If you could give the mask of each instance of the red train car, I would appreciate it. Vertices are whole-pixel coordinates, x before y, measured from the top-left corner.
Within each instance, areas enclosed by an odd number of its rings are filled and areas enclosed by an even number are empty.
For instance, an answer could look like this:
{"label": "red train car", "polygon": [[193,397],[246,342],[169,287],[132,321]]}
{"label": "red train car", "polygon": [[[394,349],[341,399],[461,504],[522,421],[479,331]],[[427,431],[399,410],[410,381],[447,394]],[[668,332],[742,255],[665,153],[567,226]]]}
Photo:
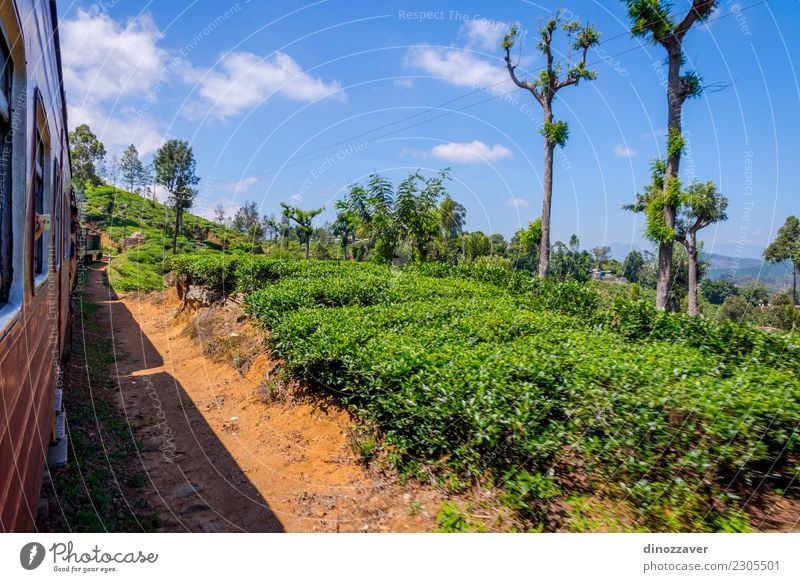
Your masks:
{"label": "red train car", "polygon": [[57,443],[63,428],[59,367],[70,329],[70,297],[76,273],[76,209],[71,184],[67,123],[55,0],[5,0],[0,3],[0,227],[0,531],[25,531],[34,528],[42,478],[49,452],[52,460],[66,452],[65,442]]}

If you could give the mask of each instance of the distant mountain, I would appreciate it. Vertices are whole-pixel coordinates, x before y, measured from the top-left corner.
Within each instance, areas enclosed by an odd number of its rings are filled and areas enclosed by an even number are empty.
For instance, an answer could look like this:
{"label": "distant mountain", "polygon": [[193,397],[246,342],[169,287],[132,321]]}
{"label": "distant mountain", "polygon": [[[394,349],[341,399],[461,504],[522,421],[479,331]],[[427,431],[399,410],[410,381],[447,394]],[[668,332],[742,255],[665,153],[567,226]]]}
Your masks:
{"label": "distant mountain", "polygon": [[773,291],[791,288],[791,270],[786,265],[769,263],[760,259],[731,257],[726,255],[712,254],[710,258],[710,265],[706,276],[713,280],[730,279],[739,284],[755,279],[767,285]]}
{"label": "distant mountain", "polygon": [[732,257],[739,256],[743,258],[754,259],[760,261],[764,250],[764,246],[755,245],[728,243],[715,242],[712,244],[707,242],[705,245],[706,250],[717,255]]}

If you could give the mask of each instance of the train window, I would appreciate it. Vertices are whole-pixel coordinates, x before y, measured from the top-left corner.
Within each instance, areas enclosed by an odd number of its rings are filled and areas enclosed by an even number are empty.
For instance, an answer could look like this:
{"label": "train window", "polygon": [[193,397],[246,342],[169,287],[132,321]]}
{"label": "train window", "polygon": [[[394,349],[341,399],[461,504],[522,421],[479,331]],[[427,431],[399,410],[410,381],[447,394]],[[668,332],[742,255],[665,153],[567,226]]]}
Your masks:
{"label": "train window", "polygon": [[60,268],[61,258],[61,246],[62,242],[61,233],[63,200],[62,199],[62,188],[60,170],[58,166],[58,162],[54,160],[54,169],[53,173],[54,179],[54,202],[52,215],[54,220],[53,231],[53,246],[55,269]]}
{"label": "train window", "polygon": [[12,184],[12,146],[11,113],[10,105],[12,97],[13,65],[10,52],[4,38],[0,34],[0,61],[2,61],[2,72],[0,72],[0,306],[8,302],[13,278]]}
{"label": "train window", "polygon": [[78,210],[74,200],[74,191],[70,189],[69,199],[65,207],[65,258],[70,258],[75,256],[75,250],[77,234],[78,214]]}
{"label": "train window", "polygon": [[36,124],[34,130],[34,140],[35,144],[33,166],[33,179],[32,204],[35,215],[33,239],[32,268],[34,279],[34,293],[46,280],[49,272],[53,241],[55,222],[53,214],[53,189],[54,183],[53,168],[51,164],[50,143],[50,135],[43,105],[41,93],[36,89]]}
{"label": "train window", "polygon": [[[34,169],[35,173],[34,180],[34,212],[38,215],[44,215],[44,210],[45,189],[44,170],[45,166],[44,159],[44,144],[40,132],[36,131],[36,143]],[[35,239],[34,246],[34,275],[40,275],[45,272],[45,258],[44,251],[45,233],[41,232]]]}
{"label": "train window", "polygon": [[62,192],[62,244],[63,258],[67,258],[71,257],[71,211],[71,201],[70,190],[66,192]]}

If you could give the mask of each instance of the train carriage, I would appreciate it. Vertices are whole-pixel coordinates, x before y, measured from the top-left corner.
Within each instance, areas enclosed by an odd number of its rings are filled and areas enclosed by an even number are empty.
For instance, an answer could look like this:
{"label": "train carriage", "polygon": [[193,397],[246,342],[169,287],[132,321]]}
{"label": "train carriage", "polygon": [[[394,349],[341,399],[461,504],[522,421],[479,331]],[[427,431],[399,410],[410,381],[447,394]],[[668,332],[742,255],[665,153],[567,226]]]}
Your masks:
{"label": "train carriage", "polygon": [[55,0],[17,0],[0,2],[0,229],[0,531],[26,531],[34,528],[43,474],[49,454],[51,463],[63,462],[66,448],[63,436],[64,415],[60,387],[60,362],[69,338],[72,289],[76,274],[76,208],[71,183],[66,111]]}

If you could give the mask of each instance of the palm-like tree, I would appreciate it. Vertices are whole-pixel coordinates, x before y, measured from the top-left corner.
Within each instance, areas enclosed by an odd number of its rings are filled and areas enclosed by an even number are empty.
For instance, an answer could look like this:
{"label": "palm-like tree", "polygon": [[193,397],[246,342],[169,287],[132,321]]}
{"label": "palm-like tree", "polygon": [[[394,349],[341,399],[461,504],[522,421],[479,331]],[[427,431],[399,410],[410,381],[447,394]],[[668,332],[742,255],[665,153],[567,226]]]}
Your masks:
{"label": "palm-like tree", "polygon": [[309,260],[310,250],[310,238],[314,231],[311,224],[314,218],[321,213],[324,209],[305,210],[289,205],[285,203],[281,203],[282,211],[282,216],[286,217],[295,223],[298,236],[305,246],[305,258]]}
{"label": "palm-like tree", "polygon": [[347,203],[341,200],[336,202],[337,214],[336,220],[332,226],[332,233],[339,237],[342,250],[342,259],[347,261],[347,249],[350,242],[355,242],[355,230],[358,225],[358,218],[354,212],[348,208]]}

